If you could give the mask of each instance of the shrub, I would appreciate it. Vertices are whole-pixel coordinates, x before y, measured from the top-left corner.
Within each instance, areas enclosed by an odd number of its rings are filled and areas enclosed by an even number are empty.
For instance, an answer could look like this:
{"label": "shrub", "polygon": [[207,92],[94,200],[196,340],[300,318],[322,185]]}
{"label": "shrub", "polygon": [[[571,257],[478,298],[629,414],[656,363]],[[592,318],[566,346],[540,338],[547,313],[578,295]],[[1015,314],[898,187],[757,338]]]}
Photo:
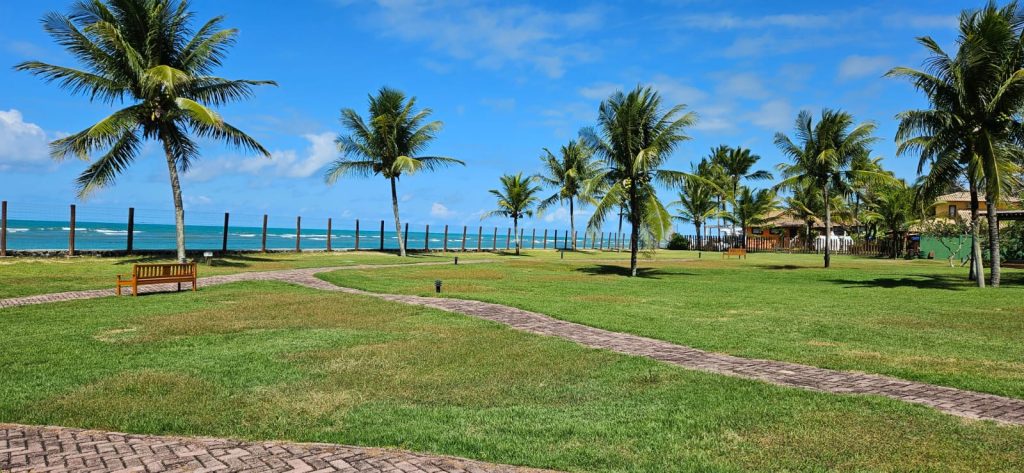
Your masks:
{"label": "shrub", "polygon": [[673,250],[689,250],[691,246],[691,243],[689,239],[682,235],[677,233],[673,235],[670,239],[668,243],[668,249]]}

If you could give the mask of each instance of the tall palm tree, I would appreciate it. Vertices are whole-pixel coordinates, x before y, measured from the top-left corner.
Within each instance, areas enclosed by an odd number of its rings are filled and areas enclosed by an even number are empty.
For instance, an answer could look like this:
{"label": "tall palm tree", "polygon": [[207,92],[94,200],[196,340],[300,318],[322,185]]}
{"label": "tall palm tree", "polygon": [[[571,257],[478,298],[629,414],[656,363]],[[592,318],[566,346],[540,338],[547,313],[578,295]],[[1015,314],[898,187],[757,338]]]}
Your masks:
{"label": "tall palm tree", "polygon": [[519,238],[518,223],[519,219],[533,215],[533,208],[539,201],[538,195],[542,190],[541,186],[534,185],[536,177],[525,177],[521,172],[514,175],[507,174],[500,177],[501,189],[493,189],[488,191],[497,198],[498,209],[483,214],[481,219],[496,216],[500,216],[513,219],[513,233],[515,240],[515,254],[520,255],[521,243]]}
{"label": "tall palm tree", "polygon": [[917,193],[915,188],[906,185],[905,181],[899,180],[892,184],[880,187],[874,198],[871,206],[865,214],[865,220],[878,223],[883,229],[892,234],[891,258],[896,258],[903,252],[910,227],[921,221],[922,213],[917,203]]}
{"label": "tall palm tree", "polygon": [[[856,225],[861,226],[861,217],[860,213],[862,205],[870,205],[870,197],[873,190],[872,180],[858,177],[854,177],[851,183],[851,196],[853,200],[852,207],[852,217]],[[872,158],[869,154],[865,153],[854,157],[851,162],[851,170],[862,171],[885,172],[882,163],[882,158],[878,157]]]}
{"label": "tall palm tree", "polygon": [[606,179],[613,183],[599,202],[589,223],[591,229],[599,229],[607,216],[621,207],[624,201],[628,220],[631,225],[630,260],[630,275],[637,276],[637,257],[641,235],[655,246],[671,227],[671,217],[657,196],[655,182],[676,186],[688,174],[661,168],[677,146],[688,139],[683,130],[697,122],[693,112],[683,113],[685,105],[676,105],[663,110],[661,95],[651,88],[639,86],[626,94],[617,92],[603,102],[599,109],[598,130],[587,130],[585,134],[588,144],[604,158],[607,166]]}
{"label": "tall palm tree", "polygon": [[824,267],[830,267],[831,247],[830,241],[832,225],[831,204],[833,195],[846,195],[849,191],[849,184],[853,178],[881,180],[889,178],[886,174],[867,170],[856,170],[851,168],[851,162],[855,156],[869,152],[870,144],[877,140],[872,135],[876,126],[870,122],[855,124],[853,116],[848,113],[826,109],[822,111],[819,122],[815,124],[809,111],[801,111],[796,119],[795,132],[799,145],[784,134],[777,133],[774,141],[781,151],[790,158],[792,162],[778,165],[785,179],[776,187],[789,188],[798,184],[808,185],[821,192],[825,211],[825,236]]}
{"label": "tall palm tree", "polygon": [[984,286],[979,230],[979,190],[985,191],[990,235],[991,285],[998,286],[1001,278],[998,229],[995,212],[1004,190],[1014,184],[1020,171],[1020,144],[1024,142],[1024,127],[1019,118],[1024,106],[1024,45],[1021,40],[1024,35],[1024,16],[1018,3],[1014,0],[1001,8],[991,1],[981,10],[963,12],[960,17],[956,54],[951,57],[929,36],[917,40],[931,53],[924,71],[899,66],[888,72],[887,76],[906,78],[928,97],[931,108],[905,111],[899,114],[900,123],[897,133],[898,153],[919,153],[919,173],[930,164],[928,185],[947,186],[961,177],[967,181],[971,197],[972,269],[979,287]]}
{"label": "tall palm tree", "polygon": [[821,199],[821,194],[817,189],[802,182],[798,182],[789,188],[791,194],[784,199],[785,210],[795,218],[804,221],[805,227],[804,244],[808,246],[812,240],[811,233],[816,220],[819,216],[824,215],[824,205]]}
{"label": "tall palm tree", "polygon": [[400,256],[406,256],[405,243],[402,234],[397,191],[397,182],[402,176],[454,165],[465,165],[461,160],[440,156],[416,156],[424,151],[443,126],[441,121],[426,122],[432,111],[428,108],[416,111],[416,97],[407,98],[403,92],[383,86],[376,95],[369,95],[369,118],[366,122],[355,110],[347,108],[341,111],[341,122],[350,134],[339,136],[337,142],[343,154],[329,166],[325,175],[326,183],[332,184],[345,175],[369,176],[381,175],[390,181],[392,204]]}
{"label": "tall palm tree", "polygon": [[[689,222],[694,225],[696,233],[696,245],[698,249],[703,247],[701,228],[709,218],[713,218],[719,214],[716,198],[716,190],[704,181],[693,177],[683,178],[678,200],[668,205],[680,207],[680,212],[675,218],[679,220]],[[694,174],[699,174],[699,165],[694,170]]]}
{"label": "tall palm tree", "polygon": [[97,189],[108,186],[138,158],[145,140],[160,141],[167,165],[175,211],[177,258],[185,261],[185,232],[183,201],[178,172],[186,172],[199,156],[199,148],[193,137],[223,141],[231,146],[269,157],[267,150],[251,137],[224,121],[211,107],[250,97],[254,86],[275,84],[270,81],[232,80],[211,76],[211,72],[222,63],[237,34],[236,29],[222,29],[223,16],[210,19],[197,30],[192,30],[193,13],[187,0],[95,0],[75,3],[67,14],[51,13],[43,17],[43,28],[84,67],[78,69],[35,61],[19,63],[15,69],[32,73],[69,91],[112,106],[128,104],[90,127],[51,142],[50,151],[55,160],[74,156],[87,161],[94,152],[102,153],[76,180],[79,198],[84,198]]}
{"label": "tall palm tree", "polygon": [[544,185],[557,189],[554,194],[540,202],[537,211],[540,215],[553,205],[565,202],[569,207],[570,233],[573,241],[571,249],[576,250],[575,205],[596,205],[595,195],[601,187],[591,183],[601,174],[601,165],[593,159],[593,151],[583,143],[581,139],[576,139],[561,147],[559,158],[546,148],[541,158],[545,172],[537,177]]}
{"label": "tall palm tree", "polygon": [[725,216],[733,224],[739,223],[743,234],[741,241],[742,248],[746,248],[746,227],[751,226],[764,226],[777,219],[778,215],[771,215],[780,208],[780,203],[774,190],[768,189],[762,189],[755,191],[746,186],[740,186],[733,202],[733,210]]}
{"label": "tall palm tree", "polygon": [[728,200],[735,209],[736,201],[738,197],[739,187],[742,180],[770,180],[774,178],[770,172],[763,170],[752,171],[753,166],[760,160],[760,156],[753,154],[749,148],[721,146],[721,151],[714,154],[715,163],[720,167],[728,186],[729,196]]}

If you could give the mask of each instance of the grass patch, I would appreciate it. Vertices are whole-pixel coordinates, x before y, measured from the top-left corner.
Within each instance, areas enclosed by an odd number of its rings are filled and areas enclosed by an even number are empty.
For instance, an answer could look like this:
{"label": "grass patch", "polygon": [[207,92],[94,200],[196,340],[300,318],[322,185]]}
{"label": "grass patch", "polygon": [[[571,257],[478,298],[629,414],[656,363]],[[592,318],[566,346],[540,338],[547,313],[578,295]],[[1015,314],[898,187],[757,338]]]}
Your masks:
{"label": "grass patch", "polygon": [[569,471],[916,470],[972,471],[993,470],[1020,471],[1024,466],[1024,429],[959,419],[922,407],[876,397],[827,395],[686,370],[650,360],[589,349],[562,340],[521,333],[493,323],[434,310],[268,282],[249,282],[207,288],[197,293],[162,294],[136,298],[111,298],[5,309],[0,314],[5,329],[0,335],[0,421],[107,429],[140,433],[226,436],[253,439],[281,439],[394,447]]}
{"label": "grass patch", "polygon": [[643,278],[625,278],[627,255],[591,257],[585,254],[567,254],[564,261],[551,256],[461,267],[419,267],[326,273],[319,276],[338,285],[380,292],[432,295],[434,279],[444,280],[444,297],[473,299],[509,305],[608,330],[626,332],[738,356],[782,360],[835,369],[870,372],[1024,399],[1024,271],[1006,270],[1002,289],[977,290],[966,279],[966,269],[950,269],[942,262],[835,257],[832,269],[822,269],[819,255],[752,254],[747,260],[721,260],[717,253],[659,252],[654,260],[641,261]]}

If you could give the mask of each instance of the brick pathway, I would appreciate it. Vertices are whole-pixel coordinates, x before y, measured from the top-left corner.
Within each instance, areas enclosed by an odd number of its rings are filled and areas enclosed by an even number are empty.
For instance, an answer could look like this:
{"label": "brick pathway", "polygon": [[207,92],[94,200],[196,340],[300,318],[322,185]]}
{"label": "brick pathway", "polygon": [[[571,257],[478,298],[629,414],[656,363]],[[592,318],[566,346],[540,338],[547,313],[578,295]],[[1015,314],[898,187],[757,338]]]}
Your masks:
{"label": "brick pathway", "polygon": [[312,472],[437,473],[521,473],[542,471],[503,465],[497,465],[449,457],[417,454],[403,451],[324,444],[309,444],[278,442],[245,442],[223,439],[135,435],[78,429],[0,424],[0,471],[23,472],[223,472],[279,472],[302,473]]}
{"label": "brick pathway", "polygon": [[[1024,400],[904,380],[887,376],[841,371],[778,361],[743,358],[705,351],[650,338],[610,331],[556,319],[545,315],[502,305],[468,300],[373,293],[355,289],[340,287],[314,277],[317,273],[340,269],[365,269],[404,266],[400,265],[361,265],[352,266],[241,273],[200,279],[200,286],[252,280],[277,280],[319,289],[373,297],[391,301],[434,308],[494,321],[527,332],[571,340],[586,346],[655,359],[690,369],[762,381],[774,384],[837,394],[871,394],[929,406],[952,415],[975,419],[993,420],[1002,423],[1024,425]],[[108,296],[113,294],[112,289],[52,294],[0,300],[0,308],[57,301]],[[147,293],[166,289],[159,286],[147,286]],[[450,264],[446,263],[418,263],[425,265]]]}

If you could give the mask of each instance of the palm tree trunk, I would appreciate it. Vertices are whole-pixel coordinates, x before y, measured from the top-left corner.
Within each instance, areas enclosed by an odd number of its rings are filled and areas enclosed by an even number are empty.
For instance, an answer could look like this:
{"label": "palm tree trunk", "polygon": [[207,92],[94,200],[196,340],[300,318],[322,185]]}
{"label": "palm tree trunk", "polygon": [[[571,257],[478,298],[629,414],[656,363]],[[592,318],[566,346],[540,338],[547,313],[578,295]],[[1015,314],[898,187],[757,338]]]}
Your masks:
{"label": "palm tree trunk", "polygon": [[830,267],[831,245],[831,220],[828,183],[823,186],[823,193],[825,212],[825,241],[824,264],[825,269]]}
{"label": "palm tree trunk", "polygon": [[[741,239],[740,237],[741,247],[745,250],[747,246],[746,235],[746,219],[741,219]],[[733,224],[733,228],[735,229],[735,224]]]}
{"label": "palm tree trunk", "polygon": [[390,179],[393,210],[395,222],[396,234],[398,238],[399,252],[401,257],[406,257],[406,250],[401,228],[400,218],[399,217],[399,210],[396,183],[396,179],[392,176]]}
{"label": "palm tree trunk", "polygon": [[630,276],[634,278],[637,274],[637,259],[639,244],[638,240],[639,234],[640,217],[636,210],[638,207],[635,186],[630,186],[630,221],[631,227],[630,250]]}
{"label": "palm tree trunk", "polygon": [[701,228],[701,224],[698,220],[694,222],[696,234],[696,250],[700,250],[702,247]]}
{"label": "palm tree trunk", "polygon": [[576,251],[576,234],[574,222],[574,199],[571,197],[569,197],[570,226],[570,232],[573,238],[572,245],[572,250]]}
{"label": "palm tree trunk", "polygon": [[513,231],[515,240],[515,253],[517,256],[520,255],[520,245],[518,227],[518,216],[513,216],[514,223],[514,227]]}
{"label": "palm tree trunk", "polygon": [[176,240],[177,261],[184,263],[186,261],[185,246],[185,230],[184,213],[182,195],[175,157],[166,141],[165,140],[164,145],[165,155],[167,162],[175,212]]}
{"label": "palm tree trunk", "polygon": [[971,209],[971,217],[972,251],[971,255],[972,261],[969,277],[973,276],[979,288],[985,288],[982,257],[979,235],[979,228],[980,224],[978,192],[975,183],[970,183]]}
{"label": "palm tree trunk", "polygon": [[990,271],[990,284],[992,288],[999,287],[1001,278],[1001,262],[998,221],[996,214],[997,209],[996,204],[991,197],[986,197],[987,207],[986,211],[989,230]]}
{"label": "palm tree trunk", "polygon": [[[618,227],[617,240],[621,239],[622,233],[622,229],[624,212],[624,208],[620,204]],[[618,240],[616,251],[621,253],[622,242]]]}

